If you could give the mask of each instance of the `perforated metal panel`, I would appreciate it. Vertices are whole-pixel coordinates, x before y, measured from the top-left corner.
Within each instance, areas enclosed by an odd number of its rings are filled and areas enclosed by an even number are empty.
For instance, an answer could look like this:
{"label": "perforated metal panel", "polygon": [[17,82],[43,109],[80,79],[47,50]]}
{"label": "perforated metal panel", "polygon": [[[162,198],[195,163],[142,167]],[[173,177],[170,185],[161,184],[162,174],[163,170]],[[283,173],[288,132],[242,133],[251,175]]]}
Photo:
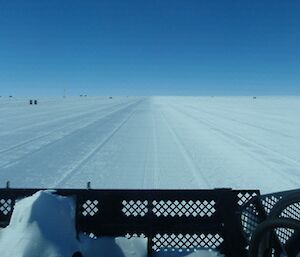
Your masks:
{"label": "perforated metal panel", "polygon": [[251,204],[245,208],[242,213],[241,216],[242,227],[246,237],[248,239],[248,243],[250,241],[252,233],[254,232],[258,224],[260,223],[259,214],[255,205],[253,204]]}
{"label": "perforated metal panel", "polygon": [[156,234],[152,240],[153,244],[152,249],[155,251],[159,251],[163,249],[164,251],[168,250],[183,249],[197,249],[206,248],[215,249],[219,247],[225,240],[218,234],[208,234]]}
{"label": "perforated metal panel", "polygon": [[169,200],[166,201],[162,200],[156,201],[158,200],[154,200],[152,203],[154,207],[153,208],[152,210],[154,214],[158,217],[162,216],[166,217],[169,216],[173,217],[177,216],[180,217],[184,216],[187,217],[191,216],[195,217],[199,216],[202,217],[206,216],[210,217],[216,212],[215,205],[215,201],[213,200],[209,201],[203,200],[205,201],[195,200],[197,201],[187,200],[183,200],[181,201],[177,200],[173,201]]}
{"label": "perforated metal panel", "polygon": [[[250,240],[252,234],[256,228],[259,223],[262,222],[262,217],[259,217],[259,213],[255,205],[256,204],[250,204],[246,205],[241,215],[241,220],[244,233],[248,240]],[[261,201],[263,209],[264,209],[266,214],[269,215],[275,205],[279,201],[283,198],[283,194],[278,193],[276,194],[272,194],[261,197]],[[293,219],[300,220],[300,202],[296,203],[290,205],[283,210],[279,217],[291,218]],[[275,231],[280,241],[285,246],[293,236],[295,232],[293,229],[279,228],[275,230]],[[240,195],[237,196],[241,199],[243,197]],[[248,194],[245,196],[248,198]]]}
{"label": "perforated metal panel", "polygon": [[[300,220],[300,203],[295,203],[288,206],[288,207],[283,210],[280,216],[281,217],[287,218],[291,218],[296,220]],[[276,229],[276,232],[280,241],[284,244],[286,244],[293,235],[295,232],[296,231],[292,229],[278,228],[280,229]]]}
{"label": "perforated metal panel", "polygon": [[2,199],[4,198],[0,199],[0,213],[1,211],[3,215],[7,215],[11,213],[12,211],[12,199]]}
{"label": "perforated metal panel", "polygon": [[290,238],[291,238],[295,231],[292,229],[282,228],[278,228],[277,230],[276,228],[276,233],[278,237],[282,244],[286,244]]}
{"label": "perforated metal panel", "polygon": [[267,212],[268,215],[272,209],[277,202],[283,197],[279,196],[275,196],[271,195],[273,196],[267,196],[263,198],[262,199],[262,203],[264,207],[266,212]]}
{"label": "perforated metal panel", "polygon": [[300,201],[299,203],[295,203],[290,205],[286,208],[285,208],[281,214],[281,217],[290,218],[297,220],[300,220]]}
{"label": "perforated metal panel", "polygon": [[133,217],[141,216],[141,217],[145,216],[148,212],[148,202],[147,200],[143,201],[139,200],[135,201],[131,200],[129,201],[123,200],[122,203],[123,206],[122,211],[126,216],[135,216]]}
{"label": "perforated metal panel", "polygon": [[242,206],[243,205],[247,203],[249,201],[254,197],[257,196],[257,193],[244,192],[240,192],[237,194],[238,198],[238,205]]}
{"label": "perforated metal panel", "polygon": [[82,208],[83,208],[82,213],[83,216],[93,216],[97,214],[99,210],[98,206],[99,202],[98,200],[87,200],[85,201],[87,202],[83,203]]}
{"label": "perforated metal panel", "polygon": [[[93,239],[103,236],[143,237],[147,238],[149,251],[172,250],[189,250],[205,248],[217,250],[232,257],[244,257],[245,247],[244,242],[238,239],[243,237],[238,223],[240,200],[244,203],[249,200],[255,191],[247,191],[226,189],[206,190],[97,190],[57,189],[56,193],[63,196],[71,196],[76,202],[76,229],[78,233],[83,233]],[[11,212],[16,199],[31,195],[41,189],[0,189],[0,226],[6,226],[9,222]],[[231,245],[232,237],[235,243]],[[229,240],[228,244],[224,243]]]}

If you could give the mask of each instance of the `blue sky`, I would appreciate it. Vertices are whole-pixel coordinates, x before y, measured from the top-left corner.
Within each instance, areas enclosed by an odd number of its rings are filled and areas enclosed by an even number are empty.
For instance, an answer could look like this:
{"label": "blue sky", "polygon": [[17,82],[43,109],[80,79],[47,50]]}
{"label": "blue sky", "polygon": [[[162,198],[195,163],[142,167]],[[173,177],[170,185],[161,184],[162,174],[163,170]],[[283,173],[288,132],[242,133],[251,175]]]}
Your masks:
{"label": "blue sky", "polygon": [[0,0],[0,95],[62,95],[65,87],[69,94],[75,95],[83,93],[91,95],[279,95],[300,95],[300,0],[254,0],[250,1],[232,0],[103,0],[81,0],[34,0]]}

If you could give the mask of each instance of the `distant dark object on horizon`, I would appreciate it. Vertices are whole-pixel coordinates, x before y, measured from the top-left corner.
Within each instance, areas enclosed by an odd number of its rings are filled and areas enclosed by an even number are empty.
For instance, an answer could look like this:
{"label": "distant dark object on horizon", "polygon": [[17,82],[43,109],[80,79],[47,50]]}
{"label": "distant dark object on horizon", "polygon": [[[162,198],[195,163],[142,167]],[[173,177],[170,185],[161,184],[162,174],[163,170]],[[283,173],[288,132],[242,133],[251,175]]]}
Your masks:
{"label": "distant dark object on horizon", "polygon": [[34,105],[32,104],[37,105],[38,101],[37,103],[37,100],[34,100],[30,99],[29,102],[30,105]]}
{"label": "distant dark object on horizon", "polygon": [[253,99],[256,99],[258,97],[254,96]]}
{"label": "distant dark object on horizon", "polygon": [[10,98],[14,97],[10,95],[9,98]]}
{"label": "distant dark object on horizon", "polygon": [[110,99],[114,98],[110,96],[109,99]]}

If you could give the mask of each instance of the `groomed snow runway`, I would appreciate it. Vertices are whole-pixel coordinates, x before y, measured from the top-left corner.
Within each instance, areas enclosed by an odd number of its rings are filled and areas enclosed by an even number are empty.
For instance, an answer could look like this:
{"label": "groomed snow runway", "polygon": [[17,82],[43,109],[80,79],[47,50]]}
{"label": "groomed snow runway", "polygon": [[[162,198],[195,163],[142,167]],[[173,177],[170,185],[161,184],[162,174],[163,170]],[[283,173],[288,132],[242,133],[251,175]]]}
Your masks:
{"label": "groomed snow runway", "polygon": [[192,189],[224,187],[243,188],[257,188],[265,192],[269,192],[300,188],[300,97],[259,97],[255,100],[251,97],[114,97],[102,97],[39,98],[38,106],[30,106],[27,99],[10,99],[1,97],[0,102],[0,180],[3,186],[8,179],[13,187],[41,187],[84,188],[89,180],[94,188],[127,188],[154,189],[165,188]]}

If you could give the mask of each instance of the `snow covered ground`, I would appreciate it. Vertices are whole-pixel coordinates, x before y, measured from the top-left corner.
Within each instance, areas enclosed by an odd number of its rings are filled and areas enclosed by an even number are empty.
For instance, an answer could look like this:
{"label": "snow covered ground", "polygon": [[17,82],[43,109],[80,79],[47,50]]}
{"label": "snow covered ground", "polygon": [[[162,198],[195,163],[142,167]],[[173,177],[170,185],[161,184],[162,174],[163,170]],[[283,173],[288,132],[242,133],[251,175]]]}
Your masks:
{"label": "snow covered ground", "polygon": [[114,97],[102,97],[38,98],[38,106],[28,105],[28,99],[20,98],[2,98],[0,100],[0,180],[4,186],[5,181],[10,180],[12,187],[81,188],[85,187],[87,181],[92,181],[92,188],[181,188],[207,188],[224,187],[261,189],[263,193],[298,188],[300,187],[300,97],[232,97]]}
{"label": "snow covered ground", "polygon": [[[13,187],[70,188],[84,188],[90,180],[93,188],[167,189],[171,188],[186,189],[207,189],[219,187],[248,188],[260,189],[263,193],[300,188],[300,97],[259,97],[255,100],[251,97],[112,97],[71,97],[66,99],[60,98],[38,98],[38,105],[28,105],[29,99],[21,98],[0,98],[0,180],[3,186],[8,179]],[[82,252],[84,257],[104,256],[123,257],[146,256],[147,245],[145,239],[107,238],[92,239],[84,235],[80,235],[80,241],[76,238],[74,215],[74,204],[72,199],[53,195],[49,192],[39,192],[34,195],[18,202],[14,210],[10,225],[0,231],[0,242],[1,256],[13,257],[61,257],[70,256],[77,251]],[[186,253],[163,251],[154,256],[183,257],[212,257],[219,256],[216,252],[202,251]]]}

